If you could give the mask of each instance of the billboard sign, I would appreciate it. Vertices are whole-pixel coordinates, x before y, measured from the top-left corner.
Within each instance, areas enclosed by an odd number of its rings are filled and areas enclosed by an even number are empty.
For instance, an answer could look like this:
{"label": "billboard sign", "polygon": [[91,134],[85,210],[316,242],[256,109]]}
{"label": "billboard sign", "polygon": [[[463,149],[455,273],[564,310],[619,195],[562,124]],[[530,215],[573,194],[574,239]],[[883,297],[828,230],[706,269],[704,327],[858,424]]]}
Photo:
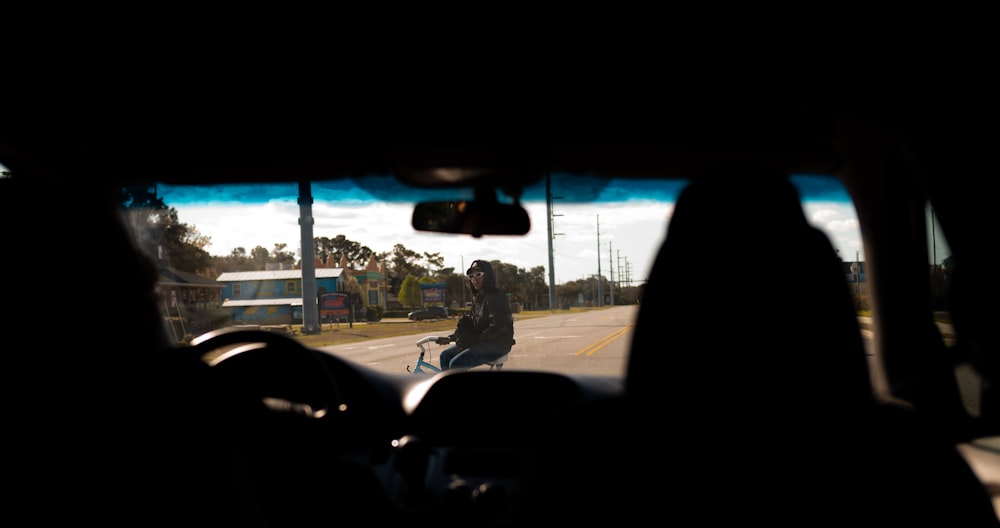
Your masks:
{"label": "billboard sign", "polygon": [[420,284],[419,286],[421,290],[421,298],[423,303],[443,303],[445,300],[446,283],[428,283],[426,284]]}
{"label": "billboard sign", "polygon": [[348,316],[350,313],[350,298],[348,293],[335,292],[333,293],[325,293],[320,296],[320,316],[332,315],[337,316]]}

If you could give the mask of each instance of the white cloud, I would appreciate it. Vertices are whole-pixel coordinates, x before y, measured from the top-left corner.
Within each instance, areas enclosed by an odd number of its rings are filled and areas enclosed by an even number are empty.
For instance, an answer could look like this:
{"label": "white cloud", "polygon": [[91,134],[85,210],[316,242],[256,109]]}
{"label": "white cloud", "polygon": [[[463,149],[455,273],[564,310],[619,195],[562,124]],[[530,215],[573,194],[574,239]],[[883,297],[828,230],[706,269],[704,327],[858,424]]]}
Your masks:
{"label": "white cloud", "polygon": [[[673,203],[631,201],[611,204],[555,204],[553,251],[556,284],[596,275],[599,265],[602,274],[622,281],[627,277],[637,284],[645,280],[665,234]],[[411,204],[335,205],[319,202],[313,205],[313,237],[334,237],[342,235],[377,252],[390,252],[396,243],[416,252],[441,253],[445,266],[461,271],[474,259],[500,260],[527,270],[539,266],[549,269],[547,215],[545,203],[526,204],[533,227],[525,237],[501,236],[479,238],[416,231],[410,224]],[[174,206],[181,222],[194,226],[200,233],[211,237],[212,244],[208,249],[212,255],[227,255],[236,247],[244,247],[248,252],[258,245],[271,250],[276,242],[287,244],[286,250],[299,254],[299,205],[293,200],[279,200],[252,206],[229,207],[217,204],[195,204]],[[854,260],[856,250],[863,256],[854,208],[848,203],[819,202],[804,206],[808,219],[826,232],[844,260]],[[767,258],[767,236],[761,232],[761,258]]]}
{"label": "white cloud", "polygon": [[[460,270],[474,259],[499,260],[526,269],[542,266],[549,274],[548,235],[545,204],[527,204],[532,230],[525,237],[499,236],[478,238],[416,231],[410,224],[411,206],[407,204],[347,205],[313,204],[312,211],[314,220],[312,237],[334,237],[342,235],[377,252],[391,251],[396,243],[416,252],[440,253],[445,259],[445,265]],[[557,284],[597,274],[598,214],[600,218],[601,270],[603,275],[609,276],[609,248],[614,254],[616,276],[620,267],[630,270],[633,280],[645,279],[651,260],[661,241],[670,204],[644,204],[627,206],[559,205],[555,225],[557,235],[553,239],[554,266]],[[277,243],[287,244],[286,250],[298,253],[301,235],[298,204],[293,201],[274,201],[257,205],[234,207],[218,204],[174,205],[180,221],[193,226],[203,235],[211,237],[211,244],[207,249],[212,255],[227,255],[238,246],[250,251],[259,245],[269,250]]]}
{"label": "white cloud", "polygon": [[808,221],[825,232],[843,260],[853,261],[856,257],[864,261],[864,250],[862,245],[859,224],[854,206],[850,203],[842,202],[806,202],[803,207]]}

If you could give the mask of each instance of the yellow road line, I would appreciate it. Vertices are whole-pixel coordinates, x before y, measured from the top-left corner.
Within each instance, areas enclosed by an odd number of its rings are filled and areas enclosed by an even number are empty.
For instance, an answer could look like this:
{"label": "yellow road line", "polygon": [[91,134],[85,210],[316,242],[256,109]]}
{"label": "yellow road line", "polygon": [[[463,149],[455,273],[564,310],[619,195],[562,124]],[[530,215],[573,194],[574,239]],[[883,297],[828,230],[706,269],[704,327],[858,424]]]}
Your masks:
{"label": "yellow road line", "polygon": [[576,353],[578,356],[586,353],[587,356],[593,355],[597,351],[619,337],[632,329],[633,325],[629,325],[609,335],[597,342],[583,349]]}

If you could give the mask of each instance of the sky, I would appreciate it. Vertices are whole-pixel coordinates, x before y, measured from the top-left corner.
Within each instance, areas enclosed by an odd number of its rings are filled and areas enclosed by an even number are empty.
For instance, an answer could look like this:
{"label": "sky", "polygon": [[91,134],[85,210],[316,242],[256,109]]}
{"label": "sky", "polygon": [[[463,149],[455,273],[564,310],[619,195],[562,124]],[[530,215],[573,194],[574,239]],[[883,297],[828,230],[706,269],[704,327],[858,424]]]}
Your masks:
{"label": "sky", "polygon": [[[583,204],[558,199],[565,193],[574,196],[576,191],[553,185],[553,255],[556,285],[598,274],[637,285],[646,280],[669,221],[677,188],[624,193],[612,183],[603,188],[586,190],[597,201]],[[544,266],[546,279],[549,273],[547,214],[544,196],[525,192],[524,202],[533,226],[527,236],[476,237],[415,231],[410,223],[414,198],[403,202],[364,203],[365,198],[385,198],[376,191],[359,192],[342,187],[314,188],[312,212],[314,219],[313,236],[333,238],[340,234],[377,252],[388,252],[398,243],[418,253],[438,253],[444,257],[444,265],[463,272],[474,259],[499,260],[526,270]],[[201,234],[211,237],[212,244],[207,249],[211,255],[226,255],[239,246],[249,251],[260,245],[271,250],[276,242],[286,244],[286,250],[300,255],[299,205],[293,191],[287,197],[261,200],[248,209],[244,203],[239,210],[229,205],[230,196],[217,186],[206,191],[162,185],[157,190],[168,206],[177,209],[179,221],[194,227]],[[827,234],[844,260],[865,259],[856,214],[843,189],[818,193],[803,206],[808,219]],[[767,259],[768,235],[763,230],[756,235],[760,240],[760,259]],[[258,189],[239,188],[236,195],[245,199]],[[753,218],[746,218],[746,227],[753,229]],[[336,196],[337,204],[327,198]]]}

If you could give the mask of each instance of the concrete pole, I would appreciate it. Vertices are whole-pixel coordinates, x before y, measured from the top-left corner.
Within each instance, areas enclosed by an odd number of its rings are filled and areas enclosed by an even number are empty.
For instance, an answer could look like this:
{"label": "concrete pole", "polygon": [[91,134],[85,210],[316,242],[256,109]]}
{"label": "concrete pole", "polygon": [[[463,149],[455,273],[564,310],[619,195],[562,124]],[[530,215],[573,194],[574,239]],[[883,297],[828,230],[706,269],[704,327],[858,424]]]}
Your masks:
{"label": "concrete pole", "polygon": [[311,184],[307,181],[300,181],[298,202],[300,207],[300,216],[299,220],[302,251],[302,282],[303,334],[315,334],[320,332],[318,303],[315,270],[315,254],[313,230],[314,220],[311,211],[313,200],[311,193]]}

